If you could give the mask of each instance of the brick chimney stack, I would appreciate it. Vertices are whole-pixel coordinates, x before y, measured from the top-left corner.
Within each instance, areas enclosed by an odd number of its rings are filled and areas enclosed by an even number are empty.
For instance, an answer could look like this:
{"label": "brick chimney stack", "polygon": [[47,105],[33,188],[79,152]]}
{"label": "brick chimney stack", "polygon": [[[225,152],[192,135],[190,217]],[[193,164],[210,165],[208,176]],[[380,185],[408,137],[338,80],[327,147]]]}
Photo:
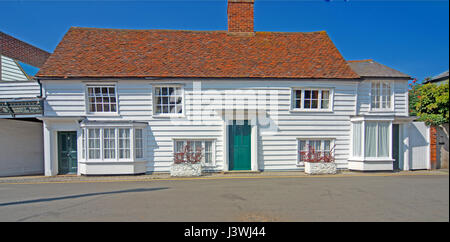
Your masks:
{"label": "brick chimney stack", "polygon": [[228,6],[227,10],[228,20],[228,34],[245,35],[254,35],[254,0],[228,0]]}

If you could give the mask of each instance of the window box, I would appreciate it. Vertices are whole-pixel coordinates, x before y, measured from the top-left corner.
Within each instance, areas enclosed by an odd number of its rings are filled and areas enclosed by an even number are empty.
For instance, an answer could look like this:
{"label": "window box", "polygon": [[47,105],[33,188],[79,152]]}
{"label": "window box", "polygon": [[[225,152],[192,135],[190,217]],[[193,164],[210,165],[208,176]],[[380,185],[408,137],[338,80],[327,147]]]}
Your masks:
{"label": "window box", "polygon": [[215,151],[214,146],[215,143],[214,140],[188,139],[174,139],[174,162],[171,167],[171,176],[201,176],[203,166],[214,166],[214,155]]}
{"label": "window box", "polygon": [[298,144],[298,164],[304,164],[306,174],[335,174],[337,169],[336,170],[336,165],[334,162],[334,139],[299,139]]}
{"label": "window box", "polygon": [[201,176],[202,172],[202,167],[201,163],[194,163],[196,164],[188,163],[180,163],[178,164],[172,164],[170,174],[172,176],[182,177],[195,176]]}
{"label": "window box", "polygon": [[315,174],[336,174],[337,170],[336,164],[333,162],[305,162],[305,173],[308,174],[314,175]]}

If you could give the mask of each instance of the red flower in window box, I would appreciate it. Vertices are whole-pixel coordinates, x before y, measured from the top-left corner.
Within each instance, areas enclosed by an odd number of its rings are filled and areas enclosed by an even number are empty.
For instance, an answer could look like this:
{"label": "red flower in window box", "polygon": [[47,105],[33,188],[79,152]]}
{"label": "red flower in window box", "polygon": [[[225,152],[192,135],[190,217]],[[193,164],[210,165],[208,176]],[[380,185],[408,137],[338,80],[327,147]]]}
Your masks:
{"label": "red flower in window box", "polygon": [[316,151],[314,147],[309,145],[308,146],[308,150],[306,151],[300,151],[301,161],[305,162],[316,163],[321,163],[319,162],[327,163],[335,162],[334,153],[335,144],[330,151],[323,152],[319,151]]}
{"label": "red flower in window box", "polygon": [[174,163],[177,164],[186,163],[195,164],[200,163],[203,156],[202,153],[202,148],[198,146],[195,152],[193,152],[191,147],[188,142],[183,148],[183,151],[175,153],[174,154]]}

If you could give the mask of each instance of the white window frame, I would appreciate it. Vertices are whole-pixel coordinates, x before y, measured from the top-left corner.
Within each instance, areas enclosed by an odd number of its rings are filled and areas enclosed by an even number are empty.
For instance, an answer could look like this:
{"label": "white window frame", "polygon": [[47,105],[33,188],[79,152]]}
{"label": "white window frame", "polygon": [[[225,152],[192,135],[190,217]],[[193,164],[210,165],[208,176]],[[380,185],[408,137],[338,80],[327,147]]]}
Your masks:
{"label": "white window frame", "polygon": [[[135,128],[132,130],[134,134],[134,143],[133,141],[134,149],[135,159],[140,160],[138,159],[143,159],[145,156],[144,150],[145,142],[144,133],[144,129],[142,128]],[[142,157],[137,157],[137,143],[138,137],[137,139],[136,132],[138,130],[142,131],[141,132],[141,138],[139,138],[141,143],[141,148],[140,148],[142,151]]]}
{"label": "white window frame", "polygon": [[173,142],[172,153],[174,157],[176,150],[176,142],[185,141],[183,142],[189,141],[193,142],[197,141],[201,141],[203,146],[206,141],[212,142],[211,153],[212,153],[211,164],[206,164],[205,161],[205,156],[203,155],[201,163],[202,165],[202,167],[216,167],[216,139],[206,138],[174,138],[172,144]]}
{"label": "white window frame", "polygon": [[[393,82],[388,81],[384,80],[374,80],[370,81],[370,100],[369,104],[370,106],[370,110],[375,112],[379,111],[383,112],[384,111],[393,111],[394,109],[394,87]],[[380,108],[374,107],[372,101],[374,94],[373,84],[379,84],[380,86],[380,93],[379,97],[381,101],[384,96],[383,93],[383,84],[385,84],[389,85],[390,92],[389,93],[390,100],[389,101],[389,106],[388,108],[384,108],[382,107],[382,103],[380,100]]]}
{"label": "white window frame", "polygon": [[[109,83],[101,84],[93,83],[91,84],[86,84],[85,87],[85,106],[86,114],[93,115],[118,115],[119,103],[118,98],[117,85],[114,83]],[[91,111],[90,106],[91,102],[90,104],[89,88],[112,88],[110,87],[114,88],[114,97],[116,101],[115,104],[115,111],[100,111],[102,112],[96,111]]]}
{"label": "white window frame", "polygon": [[[116,150],[118,154],[118,159],[121,160],[129,160],[134,159],[132,148],[134,151],[134,147],[133,143],[134,143],[133,129],[128,127],[120,127],[116,129],[118,131],[116,131],[118,135],[116,140],[117,140],[119,146],[118,146]],[[129,147],[121,148],[120,147],[120,140],[122,139],[120,136],[120,130],[128,130],[128,137]],[[129,152],[129,157],[120,158],[120,151],[123,150],[125,151],[128,150]]]}
{"label": "white window frame", "polygon": [[[112,127],[104,127],[106,128],[101,128],[101,131],[100,131],[102,138],[101,136],[101,140],[102,146],[101,145],[102,160],[116,160],[118,155],[118,150],[117,146],[118,144],[117,140],[118,140],[117,136],[118,134],[117,129],[116,129]],[[105,129],[113,129],[114,131],[114,158],[106,158],[104,157],[105,149],[104,144],[105,136],[104,138]]]}
{"label": "white window frame", "polygon": [[[99,125],[87,126],[81,127],[82,131],[87,135],[83,143],[83,139],[81,139],[82,145],[81,156],[83,161],[88,162],[120,162],[118,161],[126,162],[143,161],[146,159],[145,150],[146,152],[145,143],[146,138],[145,133],[145,128],[140,126],[112,126],[104,125],[106,126]],[[100,154],[99,159],[91,159],[89,156],[89,129],[100,129]],[[129,136],[130,144],[130,158],[119,158],[119,129],[126,129],[130,130],[130,138]],[[115,148],[115,158],[104,158],[104,129],[114,129],[115,137],[114,136]],[[136,140],[134,136],[135,132],[138,129],[142,130],[142,154],[143,154],[141,158],[137,158],[135,154],[135,145]]]}
{"label": "white window frame", "polygon": [[[86,141],[86,160],[102,160],[103,155],[102,153],[103,147],[102,141],[103,143],[102,134],[102,129],[97,127],[95,128],[86,129],[87,132],[85,133],[87,134]],[[98,135],[99,143],[99,147],[97,148],[90,148],[89,143],[91,130],[95,130],[93,129],[98,129],[99,131],[99,137]],[[99,158],[91,158],[89,154],[91,149],[95,150],[99,149]]]}
{"label": "white window frame", "polygon": [[[392,137],[393,133],[392,132],[393,120],[388,118],[384,119],[380,119],[375,117],[369,119],[362,117],[357,117],[352,119],[351,132],[351,140],[350,145],[351,149],[350,156],[349,160],[363,160],[376,161],[380,160],[384,161],[388,160],[392,160]],[[378,123],[383,122],[389,123],[388,132],[389,132],[388,137],[388,157],[370,157],[366,156],[365,148],[366,150],[365,141],[366,134],[365,132],[366,124],[369,122],[374,122]],[[353,143],[355,142],[353,139],[353,131],[354,133],[353,127],[356,122],[361,122],[361,140],[358,142],[361,142],[361,156],[357,157],[353,156],[354,153],[353,148]],[[378,139],[377,137],[376,148],[376,152],[378,155]],[[376,135],[378,136],[378,127]]]}
{"label": "white window frame", "polygon": [[[185,96],[184,85],[180,84],[176,84],[169,83],[165,84],[153,84],[152,87],[152,104],[153,116],[156,117],[184,117],[185,115]],[[182,112],[180,113],[157,113],[157,102],[156,89],[158,89],[159,88],[180,88],[182,101],[181,104]]]}
{"label": "white window frame", "polygon": [[[334,88],[329,88],[309,87],[295,87],[291,88],[291,112],[333,112],[334,94]],[[318,91],[318,107],[316,108],[306,108],[304,107],[305,97],[305,91]],[[322,92],[324,91],[328,91],[329,93],[328,104],[328,108],[323,108],[321,107],[322,103]],[[296,99],[297,101],[296,91],[301,91],[300,108],[296,108]]]}
{"label": "white window frame", "polygon": [[302,137],[296,139],[297,142],[296,147],[297,157],[296,162],[297,166],[304,166],[304,161],[301,161],[300,158],[300,141],[306,141],[308,146],[310,140],[311,141],[321,141],[321,151],[324,151],[324,141],[330,141],[330,151],[332,150],[333,154],[334,156],[336,151],[331,149],[335,146],[335,143],[336,139],[332,137]]}

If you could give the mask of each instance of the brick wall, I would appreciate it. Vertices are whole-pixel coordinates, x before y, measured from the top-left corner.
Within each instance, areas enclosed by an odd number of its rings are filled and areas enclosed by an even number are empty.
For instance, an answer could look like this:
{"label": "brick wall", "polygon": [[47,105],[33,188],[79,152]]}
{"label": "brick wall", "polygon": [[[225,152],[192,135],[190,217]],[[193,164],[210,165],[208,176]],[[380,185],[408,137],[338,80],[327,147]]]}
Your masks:
{"label": "brick wall", "polygon": [[245,33],[254,32],[254,0],[228,0],[228,8],[227,12],[228,16],[228,32],[233,33]]}
{"label": "brick wall", "polygon": [[432,169],[436,169],[437,167],[437,131],[435,126],[430,126],[430,168]]}
{"label": "brick wall", "polygon": [[31,65],[40,68],[45,62],[50,55],[51,54],[47,52],[17,39],[2,32],[0,32],[0,54]]}

